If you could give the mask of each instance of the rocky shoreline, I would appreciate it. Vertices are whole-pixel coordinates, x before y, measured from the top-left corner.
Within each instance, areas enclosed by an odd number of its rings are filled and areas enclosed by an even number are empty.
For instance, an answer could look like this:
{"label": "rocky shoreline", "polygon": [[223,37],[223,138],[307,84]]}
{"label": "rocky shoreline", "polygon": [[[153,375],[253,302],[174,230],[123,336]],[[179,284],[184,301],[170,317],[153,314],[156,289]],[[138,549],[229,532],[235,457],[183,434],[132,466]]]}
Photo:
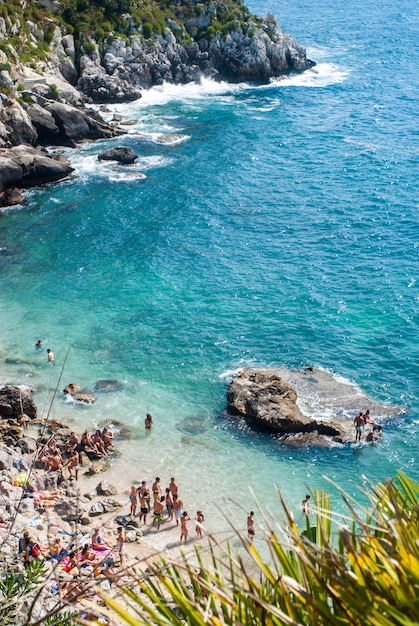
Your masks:
{"label": "rocky shoreline", "polygon": [[[109,594],[120,592],[112,584],[117,581],[128,587],[147,575],[160,551],[169,547],[177,551],[179,543],[179,528],[172,518],[163,516],[163,534],[152,524],[154,517],[152,510],[145,525],[140,526],[139,513],[130,516],[130,489],[124,490],[102,477],[119,454],[112,444],[106,451],[106,456],[85,446],[79,453],[80,464],[75,475],[66,464],[70,455],[67,445],[72,433],[70,427],[54,419],[40,419],[29,388],[7,385],[0,388],[0,569],[3,577],[6,573],[20,581],[15,600],[11,605],[17,624],[24,623],[30,611],[34,620],[41,620],[63,609],[79,614],[87,609],[81,602],[86,598],[95,598],[98,588]],[[81,390],[77,384],[71,383],[63,389],[63,394],[69,394],[78,402],[89,404],[94,396],[90,390]],[[45,469],[43,452],[51,446],[59,450],[64,460],[59,469]],[[115,420],[102,423],[115,432],[115,442],[131,437],[129,429]],[[118,380],[98,380],[95,386],[94,393],[108,393],[120,389]],[[91,551],[95,546],[93,537],[100,532],[101,546],[94,550],[94,562],[82,560],[81,551],[87,545]],[[124,562],[120,559],[117,543],[117,526],[123,526],[125,551]],[[36,556],[29,550],[29,557],[20,552],[20,547],[25,540],[40,550]],[[38,582],[32,593],[26,593],[26,584],[37,571]],[[4,598],[0,597],[0,610],[3,605]],[[193,531],[190,540],[195,540]]]}
{"label": "rocky shoreline", "polygon": [[[55,150],[46,151],[45,146],[76,146],[79,142],[113,138],[126,133],[116,119],[109,123],[89,104],[125,102],[141,97],[142,90],[167,82],[178,83],[199,82],[202,77],[233,82],[245,81],[265,83],[273,78],[310,69],[315,63],[307,58],[305,49],[279,29],[272,14],[262,18],[253,17],[242,4],[236,9],[230,21],[222,27],[220,21],[225,19],[225,6],[216,2],[202,3],[191,12],[175,4],[175,19],[168,18],[161,34],[150,34],[128,14],[123,16],[127,31],[123,36],[115,34],[99,45],[89,34],[78,40],[53,15],[60,12],[60,2],[43,4],[52,12],[46,21],[51,41],[43,59],[24,64],[11,43],[0,51],[0,207],[24,203],[23,188],[63,179],[73,171],[69,162]],[[46,34],[41,25],[10,18],[0,18],[0,38],[7,38],[10,29],[27,44],[25,32],[30,29],[30,46],[45,44]]]}

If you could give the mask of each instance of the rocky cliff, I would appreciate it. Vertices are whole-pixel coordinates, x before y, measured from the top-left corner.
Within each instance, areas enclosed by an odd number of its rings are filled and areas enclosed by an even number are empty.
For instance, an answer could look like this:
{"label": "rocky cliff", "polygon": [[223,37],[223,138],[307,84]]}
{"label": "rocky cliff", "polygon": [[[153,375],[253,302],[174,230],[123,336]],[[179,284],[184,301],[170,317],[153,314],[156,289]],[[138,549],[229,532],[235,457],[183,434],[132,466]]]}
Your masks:
{"label": "rocky cliff", "polygon": [[[272,15],[262,18],[253,17],[239,0],[205,0],[201,2],[170,0],[159,2],[152,0],[140,4],[131,0],[116,0],[112,5],[102,0],[94,0],[87,4],[79,0],[18,0],[0,3],[0,148],[8,149],[21,144],[32,146],[59,145],[74,146],[78,141],[112,137],[122,132],[115,126],[108,124],[85,104],[127,101],[141,96],[141,90],[164,82],[187,83],[205,76],[216,80],[268,82],[271,78],[307,69],[315,64],[306,57],[305,50],[289,36],[282,33]],[[0,206],[19,201],[19,194],[14,194],[11,189],[31,184],[37,177],[20,175],[26,171],[23,162],[14,168],[3,162],[5,155],[4,149],[0,155]],[[52,173],[47,173],[45,180],[56,180],[60,169],[54,166]],[[15,151],[14,163],[20,153]],[[32,151],[35,162],[38,156]]]}

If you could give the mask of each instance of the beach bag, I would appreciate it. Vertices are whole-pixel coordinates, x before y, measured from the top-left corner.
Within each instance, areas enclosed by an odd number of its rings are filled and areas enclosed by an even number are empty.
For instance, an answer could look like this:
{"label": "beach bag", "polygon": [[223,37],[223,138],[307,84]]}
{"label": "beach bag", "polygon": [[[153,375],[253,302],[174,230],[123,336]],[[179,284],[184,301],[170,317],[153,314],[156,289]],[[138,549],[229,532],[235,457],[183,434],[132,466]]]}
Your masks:
{"label": "beach bag", "polygon": [[40,550],[37,545],[32,545],[31,548],[31,556],[35,558],[39,557],[41,554]]}

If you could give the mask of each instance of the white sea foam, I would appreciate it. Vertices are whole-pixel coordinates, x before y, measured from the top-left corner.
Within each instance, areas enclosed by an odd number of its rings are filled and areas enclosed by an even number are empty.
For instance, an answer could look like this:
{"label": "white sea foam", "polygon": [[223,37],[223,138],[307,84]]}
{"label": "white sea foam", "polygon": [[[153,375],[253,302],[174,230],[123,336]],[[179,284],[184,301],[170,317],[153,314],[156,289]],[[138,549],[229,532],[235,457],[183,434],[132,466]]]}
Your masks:
{"label": "white sea foam", "polygon": [[287,87],[291,86],[298,87],[322,88],[327,86],[344,82],[348,77],[350,73],[348,69],[342,69],[336,64],[328,62],[318,64],[314,67],[300,74],[291,75],[284,78],[273,79],[272,83],[280,87]]}

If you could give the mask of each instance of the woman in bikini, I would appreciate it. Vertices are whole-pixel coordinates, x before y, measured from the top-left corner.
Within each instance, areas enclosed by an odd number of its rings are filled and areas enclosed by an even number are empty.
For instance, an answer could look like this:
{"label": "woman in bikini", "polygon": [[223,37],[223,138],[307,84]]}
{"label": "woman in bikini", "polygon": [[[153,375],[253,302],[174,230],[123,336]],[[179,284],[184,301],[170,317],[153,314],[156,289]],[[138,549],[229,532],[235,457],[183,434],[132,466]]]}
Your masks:
{"label": "woman in bikini", "polygon": [[188,527],[187,522],[191,519],[186,511],[184,511],[181,516],[180,524],[181,528],[180,542],[182,542],[182,539],[186,542],[188,538]]}

